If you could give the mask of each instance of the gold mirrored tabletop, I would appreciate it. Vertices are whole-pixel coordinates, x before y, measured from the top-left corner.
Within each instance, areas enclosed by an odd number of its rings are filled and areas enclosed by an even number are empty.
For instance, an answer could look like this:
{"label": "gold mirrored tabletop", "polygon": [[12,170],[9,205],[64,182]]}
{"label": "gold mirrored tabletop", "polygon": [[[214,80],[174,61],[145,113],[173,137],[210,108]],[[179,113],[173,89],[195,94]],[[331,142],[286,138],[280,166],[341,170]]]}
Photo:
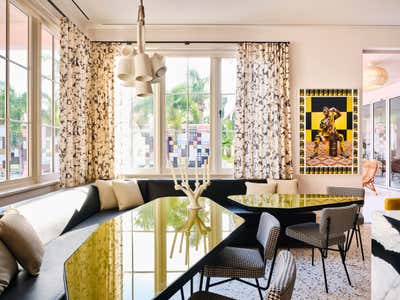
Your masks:
{"label": "gold mirrored tabletop", "polygon": [[174,289],[178,290],[175,283],[190,269],[198,265],[201,259],[216,252],[216,247],[221,247],[244,222],[242,218],[207,198],[200,199],[203,209],[193,210],[187,208],[189,202],[186,197],[167,197],[157,199],[121,215],[102,224],[91,235],[68,259],[64,264],[68,299],[151,299],[165,295]]}
{"label": "gold mirrored tabletop", "polygon": [[349,205],[354,203],[362,205],[365,200],[361,197],[320,194],[261,194],[259,195],[232,195],[227,197],[236,204],[237,204],[247,208],[259,210],[292,210],[296,211],[317,210],[327,207],[331,207]]}

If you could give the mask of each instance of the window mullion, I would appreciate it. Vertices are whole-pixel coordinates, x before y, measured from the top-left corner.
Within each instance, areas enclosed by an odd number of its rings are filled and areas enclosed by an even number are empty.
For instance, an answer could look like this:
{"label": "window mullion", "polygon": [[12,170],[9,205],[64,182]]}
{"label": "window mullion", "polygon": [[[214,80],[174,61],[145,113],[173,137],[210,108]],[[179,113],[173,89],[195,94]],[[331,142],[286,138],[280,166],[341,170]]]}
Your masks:
{"label": "window mullion", "polygon": [[51,159],[52,163],[51,172],[54,173],[55,171],[55,145],[54,141],[55,135],[55,85],[54,81],[55,77],[55,70],[54,63],[55,61],[54,36],[52,36],[52,95],[51,116],[51,143],[52,141],[51,148],[51,154],[52,158]]}
{"label": "window mullion", "polygon": [[6,74],[5,97],[5,113],[6,143],[5,147],[6,159],[6,163],[5,167],[6,171],[6,176],[5,180],[9,180],[10,176],[10,149],[9,142],[10,138],[9,123],[9,81],[10,76],[9,75],[9,54],[10,32],[10,19],[9,12],[10,10],[9,5],[9,1],[6,1],[6,62],[5,60],[6,68]]}
{"label": "window mullion", "polygon": [[210,110],[210,148],[212,156],[211,157],[211,168],[214,173],[219,173],[220,169],[221,169],[220,164],[221,159],[220,155],[221,137],[221,121],[219,117],[219,110],[221,109],[220,96],[219,89],[220,91],[220,58],[214,57],[211,59],[210,82],[210,99],[211,103]]}

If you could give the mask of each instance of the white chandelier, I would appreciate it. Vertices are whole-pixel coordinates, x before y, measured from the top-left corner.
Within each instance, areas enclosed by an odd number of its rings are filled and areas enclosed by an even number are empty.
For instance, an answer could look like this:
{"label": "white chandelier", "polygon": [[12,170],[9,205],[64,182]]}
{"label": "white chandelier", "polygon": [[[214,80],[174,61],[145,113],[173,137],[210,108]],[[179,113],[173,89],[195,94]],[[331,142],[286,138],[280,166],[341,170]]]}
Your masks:
{"label": "white chandelier", "polygon": [[165,60],[163,56],[159,55],[158,53],[154,53],[150,59],[149,55],[145,53],[145,40],[144,35],[145,15],[143,3],[143,0],[139,0],[137,24],[137,49],[133,46],[124,46],[121,50],[121,55],[117,67],[117,76],[122,82],[122,86],[135,87],[137,96],[142,97],[152,95],[153,93],[151,84],[159,82],[166,72]]}

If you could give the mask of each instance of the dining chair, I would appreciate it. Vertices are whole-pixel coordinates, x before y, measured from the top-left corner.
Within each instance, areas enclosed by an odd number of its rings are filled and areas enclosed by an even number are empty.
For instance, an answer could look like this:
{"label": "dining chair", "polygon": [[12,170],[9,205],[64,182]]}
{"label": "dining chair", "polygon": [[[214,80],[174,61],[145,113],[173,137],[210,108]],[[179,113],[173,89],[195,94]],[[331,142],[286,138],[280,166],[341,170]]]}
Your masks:
{"label": "dining chair", "polygon": [[[362,188],[344,187],[332,186],[328,186],[327,189],[327,194],[331,195],[335,195],[352,196],[361,197],[365,200],[365,190]],[[362,213],[361,209],[361,205],[358,213],[358,217],[356,225],[354,229],[355,233],[356,243],[357,247],[360,247],[363,262],[365,260],[362,239],[361,230],[360,226],[364,224],[364,217]]]}
{"label": "dining chair", "polygon": [[[266,300],[291,300],[293,292],[296,278],[296,265],[295,260],[293,256],[289,251],[284,250],[279,252],[276,261],[276,275],[273,281],[270,286],[267,290],[266,295]],[[200,291],[194,294],[193,294],[190,300],[232,300],[232,298],[209,292],[205,291]]]}
{"label": "dining chair", "polygon": [[[200,291],[202,287],[203,276],[206,276],[206,291],[213,286],[235,280],[239,281],[257,288],[261,299],[263,298],[262,291],[268,289],[270,284],[276,258],[281,227],[279,221],[271,214],[265,212],[261,214],[256,238],[260,247],[256,248],[226,247],[209,262],[205,266],[201,275],[200,284]],[[264,278],[265,274],[266,264],[268,260],[272,260],[269,270],[268,282],[265,288],[260,286],[259,282],[259,278]],[[229,278],[214,283],[210,283],[211,277]],[[255,278],[256,285],[242,278]]]}
{"label": "dining chair", "polygon": [[[321,212],[320,224],[311,222],[288,226],[286,229],[286,235],[319,249],[321,254],[322,263],[325,286],[326,293],[328,293],[328,287],[325,266],[325,260],[328,256],[328,251],[338,251],[340,254],[341,260],[345,270],[349,285],[351,286],[351,282],[345,261],[347,252],[350,249],[352,237],[354,233],[354,227],[357,221],[358,205],[355,204],[343,207],[327,208],[323,209]],[[335,245],[337,245],[338,249],[331,248]]]}

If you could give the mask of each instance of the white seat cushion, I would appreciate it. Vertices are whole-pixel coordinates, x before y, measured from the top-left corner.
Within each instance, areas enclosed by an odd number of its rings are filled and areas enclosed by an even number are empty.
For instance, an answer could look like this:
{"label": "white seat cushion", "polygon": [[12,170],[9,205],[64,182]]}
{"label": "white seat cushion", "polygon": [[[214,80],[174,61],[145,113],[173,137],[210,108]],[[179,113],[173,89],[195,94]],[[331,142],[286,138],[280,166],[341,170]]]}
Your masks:
{"label": "white seat cushion", "polygon": [[265,194],[276,193],[276,183],[260,183],[246,182],[246,194],[249,195]]}

